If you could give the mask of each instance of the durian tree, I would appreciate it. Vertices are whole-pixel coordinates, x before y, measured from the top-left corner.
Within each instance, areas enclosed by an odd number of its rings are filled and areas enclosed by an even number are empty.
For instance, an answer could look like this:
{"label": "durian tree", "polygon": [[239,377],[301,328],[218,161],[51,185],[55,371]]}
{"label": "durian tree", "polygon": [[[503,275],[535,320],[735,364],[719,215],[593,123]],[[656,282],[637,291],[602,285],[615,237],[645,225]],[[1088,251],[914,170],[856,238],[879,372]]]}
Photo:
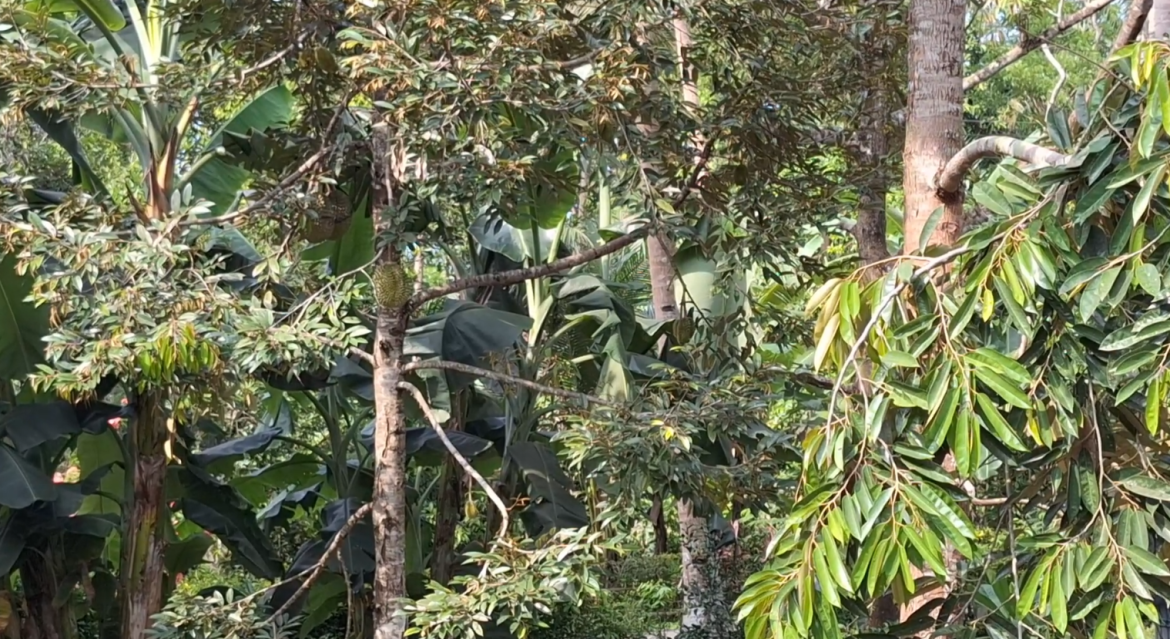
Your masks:
{"label": "durian tree", "polygon": [[1165,461],[1164,312],[1167,129],[1163,114],[1169,90],[1164,42],[1146,42],[1122,49],[1095,83],[1076,93],[1076,109],[1050,116],[1044,149],[1003,139],[978,141],[957,154],[938,177],[940,198],[954,192],[977,158],[1009,155],[1032,161],[1006,160],[970,186],[970,197],[995,213],[993,219],[946,246],[928,241],[941,212],[927,221],[918,252],[906,256],[872,283],[859,274],[827,281],[809,300],[808,311],[817,317],[815,364],[834,378],[820,418],[807,429],[796,505],[769,550],[770,564],[753,578],[738,602],[749,636],[832,637],[863,630],[867,604],[888,593],[908,611],[902,622],[881,629],[891,635],[1146,637],[1160,620],[1157,603],[1166,595],[1167,490]]}

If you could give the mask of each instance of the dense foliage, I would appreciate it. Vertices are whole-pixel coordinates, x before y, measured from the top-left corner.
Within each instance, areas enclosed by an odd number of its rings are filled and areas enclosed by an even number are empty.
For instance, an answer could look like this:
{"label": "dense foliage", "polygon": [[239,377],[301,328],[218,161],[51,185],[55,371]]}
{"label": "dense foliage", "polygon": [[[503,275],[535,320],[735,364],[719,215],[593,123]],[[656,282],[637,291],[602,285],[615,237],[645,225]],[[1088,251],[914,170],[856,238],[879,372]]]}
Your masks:
{"label": "dense foliage", "polygon": [[[976,69],[1082,11],[1085,22],[966,94],[969,132],[1031,135],[1065,159],[1039,173],[1012,159],[972,177],[970,232],[952,246],[930,245],[933,217],[916,255],[888,258],[904,241],[896,146],[902,135],[901,87],[919,71],[903,63],[912,28],[905,2],[711,1],[681,3],[421,0],[352,3],[197,0],[0,0],[0,458],[0,632],[39,639],[473,636],[632,639],[681,626],[684,637],[838,636],[844,633],[1140,636],[1170,575],[1159,554],[1170,535],[1164,462],[1163,298],[1170,94],[1163,43],[1140,43],[1105,61],[1128,6],[1043,0],[968,6],[967,60]],[[902,617],[871,617],[871,603],[892,592]],[[946,596],[915,605],[914,595],[937,587]]]}

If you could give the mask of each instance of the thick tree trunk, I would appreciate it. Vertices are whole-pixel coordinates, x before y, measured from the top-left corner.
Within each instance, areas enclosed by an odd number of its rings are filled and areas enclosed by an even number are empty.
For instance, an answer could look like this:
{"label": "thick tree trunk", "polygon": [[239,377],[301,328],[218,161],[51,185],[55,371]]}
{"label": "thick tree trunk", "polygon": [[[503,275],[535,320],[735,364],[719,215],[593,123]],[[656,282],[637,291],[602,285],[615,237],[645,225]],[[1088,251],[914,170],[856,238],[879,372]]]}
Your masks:
{"label": "thick tree trunk", "polygon": [[[404,639],[408,621],[401,610],[406,595],[406,449],[405,424],[400,403],[401,357],[408,316],[402,299],[379,300],[377,307],[373,372],[375,409],[373,523],[375,531],[374,639]],[[380,215],[375,228],[379,241],[389,243],[380,249],[375,269],[398,269],[398,284],[405,289],[407,283],[395,243],[395,229],[386,227],[391,221],[393,170],[388,128],[376,125],[373,136],[375,177],[372,209]],[[404,291],[394,291],[396,297],[405,298]]]}
{"label": "thick tree trunk", "polygon": [[133,493],[127,497],[130,501],[130,514],[122,544],[122,638],[129,639],[143,637],[152,624],[152,616],[161,611],[163,594],[165,539],[162,522],[166,514],[164,499],[167,465],[165,449],[168,433],[163,398],[156,392],[146,392],[139,396],[136,407],[137,416],[132,425],[130,439],[132,483]]}
{"label": "thick tree trunk", "polygon": [[[909,255],[918,251],[921,243],[947,245],[953,243],[962,232],[962,191],[942,195],[936,184],[936,178],[946,164],[963,146],[963,84],[965,0],[912,0],[910,8],[908,54],[909,79],[903,159],[904,167],[904,252]],[[943,587],[926,592],[906,603],[902,611],[903,619],[934,599],[947,596],[958,571],[958,554],[948,547],[946,554],[948,581]],[[940,207],[944,210],[933,232],[928,238],[921,237],[928,219]],[[953,473],[955,466],[953,455],[948,454],[943,463],[944,468]],[[926,629],[924,637],[932,633]]]}
{"label": "thick tree trunk", "polygon": [[1170,39],[1170,1],[1166,0],[1153,0],[1146,18],[1146,32],[1145,37],[1149,40],[1166,40]]}
{"label": "thick tree trunk", "polygon": [[949,244],[960,235],[963,211],[961,193],[941,198],[935,186],[936,177],[948,161],[963,147],[963,81],[965,0],[913,0],[910,7],[909,62],[909,84],[903,159],[904,164],[905,230],[904,251],[908,254],[918,251],[922,231],[929,217],[939,206],[945,209],[928,243]]}

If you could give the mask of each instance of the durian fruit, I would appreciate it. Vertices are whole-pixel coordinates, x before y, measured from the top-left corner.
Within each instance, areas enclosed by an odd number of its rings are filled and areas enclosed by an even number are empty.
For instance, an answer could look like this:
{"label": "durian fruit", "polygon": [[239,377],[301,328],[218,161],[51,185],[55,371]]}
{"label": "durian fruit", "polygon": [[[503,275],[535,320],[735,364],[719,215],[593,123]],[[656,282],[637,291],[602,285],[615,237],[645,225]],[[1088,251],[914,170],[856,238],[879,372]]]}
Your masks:
{"label": "durian fruit", "polygon": [[348,229],[352,218],[352,211],[349,200],[345,193],[338,189],[322,185],[309,199],[307,206],[309,218],[306,225],[304,237],[311,243],[315,243],[340,239]]}
{"label": "durian fruit", "polygon": [[375,300],[381,309],[396,309],[402,307],[410,297],[411,291],[411,282],[407,277],[404,269],[399,262],[378,265],[374,270],[372,281]]}

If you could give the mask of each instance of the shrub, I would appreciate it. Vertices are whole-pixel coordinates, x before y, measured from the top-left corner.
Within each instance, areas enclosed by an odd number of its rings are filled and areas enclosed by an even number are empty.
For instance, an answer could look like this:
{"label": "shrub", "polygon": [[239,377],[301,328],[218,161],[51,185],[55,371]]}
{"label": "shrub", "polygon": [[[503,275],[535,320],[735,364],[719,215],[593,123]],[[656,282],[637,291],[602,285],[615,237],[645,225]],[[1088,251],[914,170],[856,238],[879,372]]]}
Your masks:
{"label": "shrub", "polygon": [[266,623],[267,616],[257,600],[242,600],[229,589],[226,593],[217,592],[205,597],[175,596],[162,612],[154,617],[154,626],[147,634],[152,639],[294,639],[297,635],[296,622],[281,622]]}
{"label": "shrub", "polygon": [[654,615],[647,612],[636,599],[608,594],[585,602],[578,606],[563,605],[555,608],[549,627],[538,629],[529,634],[532,639],[643,639],[660,628]]}

